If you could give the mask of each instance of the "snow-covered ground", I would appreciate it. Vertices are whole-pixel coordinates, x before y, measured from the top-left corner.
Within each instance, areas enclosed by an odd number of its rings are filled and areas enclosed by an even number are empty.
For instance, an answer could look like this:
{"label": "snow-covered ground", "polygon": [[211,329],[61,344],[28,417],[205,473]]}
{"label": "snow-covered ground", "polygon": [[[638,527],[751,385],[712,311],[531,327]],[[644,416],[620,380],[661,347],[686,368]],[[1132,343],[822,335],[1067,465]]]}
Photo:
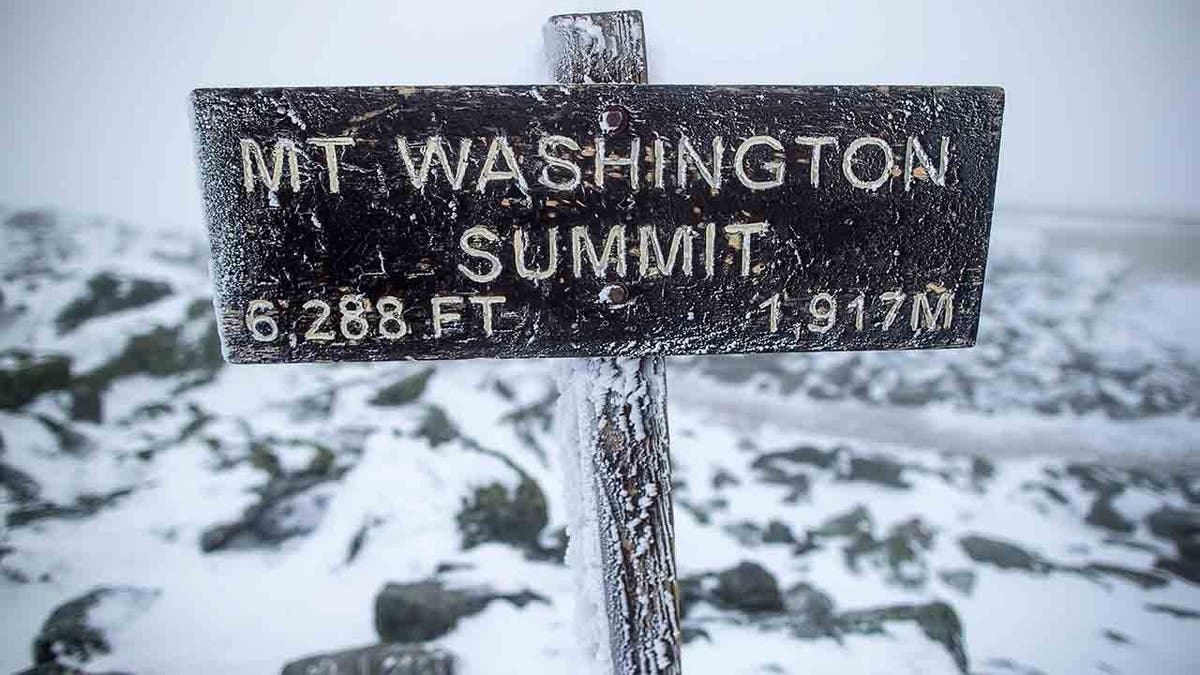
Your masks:
{"label": "snow-covered ground", "polygon": [[[42,660],[94,672],[179,673],[271,673],[295,659],[393,640],[417,640],[455,655],[462,673],[572,672],[574,579],[561,562],[566,514],[555,445],[553,364],[537,360],[228,367],[216,347],[203,242],[97,219],[7,209],[0,232],[0,436],[0,669],[10,673]],[[670,360],[668,382],[678,560],[684,598],[687,673],[1193,673],[1200,669],[1200,510],[1200,357],[1195,342],[1200,283],[1193,271],[1109,242],[1126,225],[1091,225],[1081,240],[1050,218],[1000,215],[995,226],[979,347],[955,352],[791,355]],[[462,607],[449,617],[414,611],[422,583],[438,608]],[[1185,256],[1197,242],[1168,228],[1162,250]]]}

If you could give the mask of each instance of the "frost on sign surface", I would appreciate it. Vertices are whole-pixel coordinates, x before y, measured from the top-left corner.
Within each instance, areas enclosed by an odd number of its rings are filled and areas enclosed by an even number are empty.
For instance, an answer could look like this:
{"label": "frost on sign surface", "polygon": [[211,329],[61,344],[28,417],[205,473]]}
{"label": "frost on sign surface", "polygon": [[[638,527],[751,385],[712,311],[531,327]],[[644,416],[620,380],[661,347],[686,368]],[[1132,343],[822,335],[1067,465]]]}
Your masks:
{"label": "frost on sign surface", "polygon": [[856,87],[734,87],[589,85],[567,86],[196,90],[194,101],[200,168],[213,247],[218,308],[227,358],[248,362],[711,353],[961,347],[973,344],[978,321],[998,154],[1003,93],[991,88]]}

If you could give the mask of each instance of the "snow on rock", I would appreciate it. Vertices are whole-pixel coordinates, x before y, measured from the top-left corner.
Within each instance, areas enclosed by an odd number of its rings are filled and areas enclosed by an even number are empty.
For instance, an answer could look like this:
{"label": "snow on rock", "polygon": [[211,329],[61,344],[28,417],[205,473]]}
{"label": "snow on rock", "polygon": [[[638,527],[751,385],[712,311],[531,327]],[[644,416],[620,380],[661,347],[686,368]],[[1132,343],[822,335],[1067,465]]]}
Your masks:
{"label": "snow on rock", "polygon": [[[663,400],[621,366],[593,373],[584,362],[495,361],[231,367],[218,358],[201,240],[153,237],[134,226],[49,212],[0,211],[0,575],[0,671],[28,669],[51,618],[74,613],[89,672],[272,673],[305,656],[365,649],[385,659],[372,612],[379,589],[436,581],[448,590],[485,589],[492,601],[420,644],[419,650],[453,656],[459,673],[582,672],[611,665],[593,472],[584,452],[597,439],[574,421],[594,419],[596,382],[639,402]],[[1198,287],[1184,280],[1167,286],[1123,275],[1123,260],[994,246],[978,349],[924,354],[796,355],[671,361],[671,481],[636,479],[625,505],[632,550],[654,550],[641,528],[653,508],[672,498],[688,674],[752,672],[1089,673],[1096,670],[1190,674],[1200,668],[1191,639],[1200,618],[1200,489],[1194,459],[1197,356],[1174,308],[1194,305]],[[722,573],[753,564],[753,592],[720,591]],[[1086,460],[1071,449],[1107,438],[1115,452]],[[634,417],[630,433],[643,438],[655,430]],[[573,535],[561,565],[559,532]],[[97,588],[108,599],[75,604]],[[1119,308],[1141,307],[1133,325]],[[95,649],[98,626],[109,651]]]}

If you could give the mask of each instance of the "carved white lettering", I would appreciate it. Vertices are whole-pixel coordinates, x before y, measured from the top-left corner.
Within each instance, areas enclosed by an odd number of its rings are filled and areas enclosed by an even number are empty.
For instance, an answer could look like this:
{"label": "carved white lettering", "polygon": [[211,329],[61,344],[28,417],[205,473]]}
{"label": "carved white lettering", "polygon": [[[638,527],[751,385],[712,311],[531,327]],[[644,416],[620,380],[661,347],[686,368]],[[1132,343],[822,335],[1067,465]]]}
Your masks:
{"label": "carved white lettering", "polygon": [[278,139],[274,145],[272,156],[272,167],[268,170],[262,148],[254,139],[240,139],[240,145],[243,169],[243,184],[247,194],[254,192],[254,180],[256,169],[259,177],[270,193],[276,193],[281,185],[284,163],[284,156],[286,152],[291,187],[293,191],[300,191],[300,179],[297,156],[297,150],[294,142],[287,139]]}
{"label": "carved white lettering", "polygon": [[540,280],[548,278],[556,273],[558,261],[557,256],[557,227],[550,227],[547,231],[547,243],[546,247],[548,259],[546,267],[542,270],[531,269],[526,265],[525,254],[526,242],[523,228],[514,228],[513,237],[513,244],[515,263],[518,275],[523,278],[531,280]]}
{"label": "carved white lettering", "polygon": [[335,194],[340,192],[339,168],[338,164],[337,147],[344,146],[351,146],[355,144],[355,139],[348,137],[333,137],[329,138],[309,138],[307,142],[323,149],[325,158],[328,177],[328,186],[329,192]]}
{"label": "carved white lettering", "polygon": [[[498,136],[493,138],[477,182],[477,191],[483,193],[489,182],[499,180],[516,180],[520,189],[524,193],[528,193],[528,187],[524,177],[521,172],[518,161],[506,137]],[[496,160],[502,156],[507,169],[496,169]]]}
{"label": "carved white lettering", "polygon": [[432,319],[434,335],[435,338],[441,338],[444,324],[452,322],[459,322],[461,319],[461,313],[442,310],[443,306],[455,304],[460,305],[464,304],[461,296],[452,295],[448,296],[436,296],[431,299]]}
{"label": "carved white lettering", "polygon": [[721,184],[723,145],[723,140],[721,136],[715,136],[712,141],[712,170],[708,168],[687,137],[680,135],[677,157],[677,182],[680,189],[684,190],[688,187],[689,165],[693,166],[714,193],[720,190]]}
{"label": "carved white lettering", "polygon": [[435,159],[441,164],[443,173],[453,189],[457,190],[462,188],[469,157],[472,141],[465,138],[460,140],[457,162],[452,170],[442,138],[435,136],[428,138],[423,146],[421,166],[418,170],[415,166],[406,138],[400,135],[396,140],[397,147],[412,184],[417,190],[423,190]]}
{"label": "carved white lettering", "polygon": [[[937,304],[935,309],[931,308],[930,304],[925,292],[918,292],[913,295],[913,305],[910,316],[910,327],[914,332],[922,328],[932,331],[950,328],[953,317],[953,292],[942,292],[937,295]],[[939,316],[943,319],[940,327],[938,323]]]}
{"label": "carved white lettering", "polygon": [[[728,224],[724,230],[730,239],[730,245],[741,250],[741,277],[749,276],[751,269],[751,243],[752,235],[765,233],[768,228],[768,223],[764,222]],[[738,244],[734,246],[732,236],[738,235]]]}
{"label": "carved white lettering", "polygon": [[798,144],[805,145],[812,148],[809,171],[810,185],[815,188],[820,186],[820,168],[822,153],[822,147],[826,145],[832,145],[836,149],[838,142],[835,137],[825,136],[810,137],[800,136],[795,139]]}
{"label": "carved white lettering", "polygon": [[905,191],[910,190],[912,181],[915,176],[914,160],[920,163],[920,169],[930,182],[940,187],[944,187],[949,163],[949,136],[942,136],[940,144],[940,168],[934,166],[918,139],[910,136],[907,141],[905,156],[904,177]]}
{"label": "carved white lettering", "polygon": [[506,302],[506,296],[482,295],[473,295],[468,297],[469,302],[480,305],[482,313],[482,321],[484,332],[489,337],[493,335],[493,305],[502,304]]}
{"label": "carved white lettering", "polygon": [[488,261],[489,265],[488,271],[480,273],[474,271],[460,263],[456,266],[462,274],[474,282],[485,283],[493,281],[501,274],[502,264],[499,258],[491,252],[473,246],[470,241],[475,238],[481,238],[490,242],[498,241],[499,237],[489,229],[481,226],[468,228],[461,236],[459,241],[460,247],[466,255]]}
{"label": "carved white lettering", "polygon": [[[844,153],[842,167],[844,176],[854,187],[871,191],[875,191],[886,183],[891,176],[894,162],[893,152],[889,144],[882,139],[874,137],[862,137],[852,141]],[[878,177],[870,180],[864,180],[858,177],[854,168],[854,159],[859,150],[868,145],[877,147],[882,151],[884,159],[883,167]]]}
{"label": "carved white lettering", "polygon": [[[784,149],[782,144],[775,138],[768,136],[752,136],[741,143],[735,153],[734,162],[734,171],[739,181],[746,187],[752,190],[764,190],[780,186],[784,181],[786,167],[780,156]],[[772,178],[765,180],[752,179],[748,174],[745,165],[745,158],[750,149],[759,145],[771,148],[771,159],[762,163],[762,168],[772,173]]]}
{"label": "carved white lettering", "polygon": [[639,228],[639,249],[641,253],[639,260],[639,273],[642,278],[647,277],[651,269],[651,258],[654,258],[653,265],[658,275],[672,276],[678,256],[682,250],[682,270],[684,275],[692,276],[693,255],[690,229],[685,226],[677,227],[674,232],[665,258],[654,226],[645,225]]}
{"label": "carved white lettering", "polygon": [[625,277],[626,271],[626,259],[625,226],[617,225],[610,228],[604,241],[602,255],[598,255],[596,249],[587,233],[587,229],[581,225],[571,228],[571,237],[573,260],[573,270],[576,278],[582,277],[583,256],[585,251],[592,265],[594,274],[598,278],[604,278],[611,259],[615,264],[617,276]]}
{"label": "carved white lettering", "polygon": [[630,153],[628,157],[610,156],[606,154],[605,139],[597,136],[594,140],[595,145],[594,172],[594,181],[597,188],[602,191],[605,189],[606,167],[613,166],[628,166],[630,185],[635,191],[638,187],[640,140],[634,137],[630,142]]}
{"label": "carved white lettering", "polygon": [[[538,180],[541,185],[559,191],[574,191],[579,185],[582,178],[582,173],[578,165],[561,157],[552,154],[552,149],[561,146],[575,152],[580,152],[580,146],[573,139],[558,135],[549,135],[541,138],[538,143],[538,155],[547,163],[540,171]],[[570,179],[557,181],[550,177],[550,170],[553,166],[566,171],[570,174]]]}

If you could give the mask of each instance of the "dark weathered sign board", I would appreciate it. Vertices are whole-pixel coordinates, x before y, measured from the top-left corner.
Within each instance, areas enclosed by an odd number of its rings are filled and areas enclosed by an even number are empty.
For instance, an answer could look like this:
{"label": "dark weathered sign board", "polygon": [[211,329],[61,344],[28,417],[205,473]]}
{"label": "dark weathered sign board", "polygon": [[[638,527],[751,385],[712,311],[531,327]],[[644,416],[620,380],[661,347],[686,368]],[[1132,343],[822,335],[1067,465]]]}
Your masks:
{"label": "dark weathered sign board", "polygon": [[210,231],[223,345],[230,361],[253,362],[728,353],[963,347],[973,345],[978,322],[999,149],[1003,91],[992,87],[576,86],[383,87],[196,90],[193,97],[200,170]]}

